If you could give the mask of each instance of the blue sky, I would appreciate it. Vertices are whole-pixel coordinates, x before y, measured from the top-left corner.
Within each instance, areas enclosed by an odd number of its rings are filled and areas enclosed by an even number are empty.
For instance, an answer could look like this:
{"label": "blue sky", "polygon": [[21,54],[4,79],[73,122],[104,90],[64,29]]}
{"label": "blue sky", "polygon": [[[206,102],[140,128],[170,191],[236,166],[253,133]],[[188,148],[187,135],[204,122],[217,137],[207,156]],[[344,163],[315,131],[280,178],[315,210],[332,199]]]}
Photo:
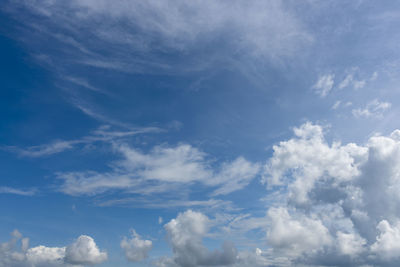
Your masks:
{"label": "blue sky", "polygon": [[177,267],[214,266],[398,266],[400,259],[400,182],[399,80],[400,65],[399,44],[400,4],[394,1],[198,1],[75,0],[71,1],[35,0],[6,0],[0,8],[0,161],[0,266],[173,266]]}

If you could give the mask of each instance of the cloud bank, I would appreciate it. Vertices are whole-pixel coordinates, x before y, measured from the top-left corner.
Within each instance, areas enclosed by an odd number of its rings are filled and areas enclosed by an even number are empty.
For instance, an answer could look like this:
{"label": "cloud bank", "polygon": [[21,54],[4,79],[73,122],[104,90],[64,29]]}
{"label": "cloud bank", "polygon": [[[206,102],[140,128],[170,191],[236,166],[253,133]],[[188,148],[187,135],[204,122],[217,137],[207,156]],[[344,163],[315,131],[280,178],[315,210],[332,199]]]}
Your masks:
{"label": "cloud bank", "polygon": [[[0,244],[0,266],[5,267],[52,267],[56,266],[65,267],[81,267],[85,265],[94,265],[99,264],[107,260],[107,252],[101,252],[92,238],[86,235],[82,235],[70,245],[66,247],[47,247],[42,245],[30,248],[29,247],[29,239],[21,237],[23,235],[16,230],[12,234],[12,239],[5,243]],[[16,247],[20,242],[20,248]]]}

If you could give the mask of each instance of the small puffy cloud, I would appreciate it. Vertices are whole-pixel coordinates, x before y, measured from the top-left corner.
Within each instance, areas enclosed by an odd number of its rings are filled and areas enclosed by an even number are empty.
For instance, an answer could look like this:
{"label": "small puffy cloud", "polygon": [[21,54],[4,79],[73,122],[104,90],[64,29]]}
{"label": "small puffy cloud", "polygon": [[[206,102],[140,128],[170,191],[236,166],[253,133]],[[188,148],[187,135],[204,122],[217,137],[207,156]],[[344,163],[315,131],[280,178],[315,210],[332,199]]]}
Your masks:
{"label": "small puffy cloud", "polygon": [[132,236],[130,239],[126,237],[124,237],[120,244],[121,247],[124,251],[127,260],[134,262],[138,262],[143,260],[147,258],[148,257],[148,253],[152,248],[152,241],[150,240],[144,240],[137,234],[135,230],[132,230]]}
{"label": "small puffy cloud", "polygon": [[[165,266],[178,266],[184,267],[197,266],[219,266],[230,265],[236,262],[237,258],[237,251],[234,245],[228,242],[224,242],[221,250],[210,251],[202,244],[202,240],[208,232],[211,222],[209,218],[202,213],[189,210],[183,213],[182,213],[165,225],[169,241],[172,247],[174,254],[172,259],[165,259],[162,261]],[[169,264],[165,265],[167,261]]]}
{"label": "small puffy cloud", "polygon": [[101,252],[94,241],[90,236],[85,235],[81,235],[77,240],[66,248],[65,255],[65,262],[72,264],[93,265],[101,263],[107,260],[107,252]]}
{"label": "small puffy cloud", "polygon": [[382,114],[391,107],[391,103],[387,102],[382,102],[376,99],[367,104],[364,108],[353,109],[352,112],[353,115],[358,118],[360,117],[371,118],[380,118],[384,115]]}
{"label": "small puffy cloud", "polygon": [[335,75],[331,74],[325,74],[327,75],[320,76],[318,80],[314,85],[312,88],[315,92],[317,94],[321,97],[325,97],[330,92],[333,87],[334,83],[334,79]]}

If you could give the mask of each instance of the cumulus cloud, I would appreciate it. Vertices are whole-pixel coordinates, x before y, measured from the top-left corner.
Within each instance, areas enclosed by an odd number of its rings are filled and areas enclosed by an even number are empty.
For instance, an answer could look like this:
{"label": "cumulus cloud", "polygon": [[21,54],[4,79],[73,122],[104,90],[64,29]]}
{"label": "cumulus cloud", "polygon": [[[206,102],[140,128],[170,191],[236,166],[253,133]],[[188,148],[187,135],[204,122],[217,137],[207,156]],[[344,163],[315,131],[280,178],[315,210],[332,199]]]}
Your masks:
{"label": "cumulus cloud", "polygon": [[85,235],[81,235],[75,242],[70,245],[66,247],[65,256],[65,262],[73,264],[89,265],[93,265],[101,263],[107,260],[107,252],[101,252],[94,241],[90,236]]}
{"label": "cumulus cloud", "polygon": [[288,141],[283,141],[273,147],[274,152],[272,157],[265,166],[264,182],[270,187],[283,185],[288,187],[289,195],[289,199],[298,205],[305,204],[309,201],[308,194],[313,188],[317,180],[325,178],[327,183],[330,178],[334,178],[336,183],[350,180],[360,173],[358,165],[362,163],[366,155],[366,148],[360,147],[354,144],[350,144],[343,146],[338,143],[330,145],[324,140],[323,127],[309,123],[305,123],[300,128],[294,128],[294,132],[296,137]]}
{"label": "cumulus cloud", "polygon": [[[74,243],[67,247],[47,247],[42,245],[30,248],[29,247],[29,238],[24,238],[16,229],[12,234],[12,239],[5,243],[0,244],[0,266],[9,267],[53,267],[57,266],[64,267],[82,267],[82,265],[94,265],[102,262],[107,259],[107,254],[99,251],[92,238],[87,236],[80,236]],[[20,248],[16,247],[20,242]]]}
{"label": "cumulus cloud", "polygon": [[335,75],[333,74],[327,74],[319,77],[318,81],[316,82],[312,88],[315,92],[317,94],[321,97],[323,97],[327,96],[332,89],[334,84],[334,79]]}
{"label": "cumulus cloud", "polygon": [[165,225],[169,241],[172,247],[174,254],[172,259],[165,259],[161,262],[166,266],[175,266],[173,265],[165,265],[168,262],[177,266],[187,267],[196,266],[221,266],[230,265],[236,262],[237,258],[237,250],[233,244],[228,242],[224,242],[221,250],[210,251],[202,244],[202,240],[206,235],[210,226],[210,219],[202,213],[189,210],[183,213],[182,213]]}
{"label": "cumulus cloud", "polygon": [[277,189],[278,199],[268,211],[268,218],[265,229],[268,243],[276,255],[282,256],[290,261],[311,265],[361,266],[370,264],[380,266],[394,266],[398,260],[399,224],[400,193],[399,179],[400,161],[400,131],[396,130],[388,136],[377,135],[372,137],[363,145],[334,143],[330,145],[324,138],[324,129],[320,126],[308,122],[294,129],[294,138],[281,142],[273,147],[273,154],[266,164],[264,181],[270,189]]}
{"label": "cumulus cloud", "polygon": [[378,237],[377,235],[376,241],[371,247],[371,251],[379,256],[385,260],[398,259],[400,256],[400,223],[398,222],[392,226],[387,220],[383,220],[376,226],[380,233]]}
{"label": "cumulus cloud", "polygon": [[152,248],[153,247],[152,242],[151,240],[144,240],[137,234],[135,230],[130,231],[132,232],[132,236],[130,239],[126,237],[124,237],[120,244],[121,247],[124,251],[127,260],[134,262],[138,262],[143,260],[147,258],[149,252]]}
{"label": "cumulus cloud", "polygon": [[293,217],[289,213],[287,209],[282,207],[280,208],[273,208],[269,209],[268,214],[271,220],[271,224],[267,232],[268,243],[273,246],[274,249],[279,250],[285,250],[292,254],[311,253],[321,249],[325,246],[331,244],[332,240],[328,230],[322,223],[321,221],[317,219],[309,218],[303,214]]}

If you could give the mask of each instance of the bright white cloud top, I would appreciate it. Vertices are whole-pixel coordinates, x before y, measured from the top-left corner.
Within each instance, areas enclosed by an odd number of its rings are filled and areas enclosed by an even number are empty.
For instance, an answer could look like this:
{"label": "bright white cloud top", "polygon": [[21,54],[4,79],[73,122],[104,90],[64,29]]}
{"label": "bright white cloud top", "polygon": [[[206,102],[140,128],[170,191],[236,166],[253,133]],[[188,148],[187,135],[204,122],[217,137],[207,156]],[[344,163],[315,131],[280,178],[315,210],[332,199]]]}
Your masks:
{"label": "bright white cloud top", "polygon": [[395,1],[364,1],[160,0],[73,0],[69,1],[5,0],[0,7],[0,81],[0,246],[0,267],[74,267],[97,266],[219,267],[326,266],[400,266],[400,129],[400,93],[399,42],[400,4]]}

